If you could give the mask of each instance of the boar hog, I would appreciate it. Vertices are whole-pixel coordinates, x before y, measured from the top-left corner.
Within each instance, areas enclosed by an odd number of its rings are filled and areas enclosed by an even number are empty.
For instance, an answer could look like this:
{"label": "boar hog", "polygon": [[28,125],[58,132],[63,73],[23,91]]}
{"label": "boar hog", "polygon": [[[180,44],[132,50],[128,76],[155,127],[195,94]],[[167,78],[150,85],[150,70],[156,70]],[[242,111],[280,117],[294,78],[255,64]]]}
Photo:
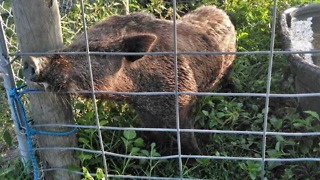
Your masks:
{"label": "boar hog", "polygon": [[[175,92],[175,61],[174,54],[121,55],[97,54],[90,54],[93,79],[94,90],[113,92]],[[158,19],[146,13],[134,13],[124,16],[112,16],[96,24],[88,29],[88,35],[89,51],[108,52],[171,52],[175,51],[174,40],[174,27],[172,21]],[[214,6],[203,6],[187,14],[176,22],[177,42],[177,52],[236,52],[236,35],[234,27],[226,13]],[[41,83],[46,83],[49,90],[59,92],[69,91],[78,92],[91,90],[90,72],[86,54],[61,54],[36,57],[28,57],[24,65],[24,72],[26,79]],[[231,54],[213,55],[195,55],[179,53],[177,58],[178,92],[211,92],[234,60],[235,56]],[[116,101],[123,100],[134,108],[141,120],[144,127],[155,128],[176,128],[176,113],[175,104],[176,100],[174,95],[124,95],[105,93],[98,93],[95,97],[103,99],[107,98]],[[197,98],[197,96],[185,94],[178,97],[179,111],[179,123],[181,129],[194,129],[194,118],[191,109]],[[183,154],[200,153],[194,133],[185,132],[181,134],[181,145]],[[73,43],[67,47],[55,52],[86,52],[85,34],[79,34],[75,39]],[[160,145],[166,146],[176,144],[175,136],[168,137],[160,135],[160,132],[154,132],[150,136]]]}

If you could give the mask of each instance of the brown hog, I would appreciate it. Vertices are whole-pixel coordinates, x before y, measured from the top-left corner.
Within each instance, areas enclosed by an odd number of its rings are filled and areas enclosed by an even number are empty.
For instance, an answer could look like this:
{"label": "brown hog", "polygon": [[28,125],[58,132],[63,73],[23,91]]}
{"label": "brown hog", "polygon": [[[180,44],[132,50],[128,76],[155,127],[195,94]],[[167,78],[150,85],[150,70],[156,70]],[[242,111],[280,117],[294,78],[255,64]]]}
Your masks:
{"label": "brown hog", "polygon": [[[174,55],[102,55],[90,54],[93,77],[94,90],[113,92],[175,92]],[[174,52],[174,27],[172,21],[158,19],[151,15],[144,13],[134,13],[126,16],[113,16],[106,19],[89,28],[88,33],[89,47],[90,51],[109,52]],[[213,6],[203,6],[177,20],[177,52],[203,52],[207,51],[216,52],[235,52],[236,36],[234,27],[225,12]],[[40,57],[29,57],[25,63],[24,73],[27,79],[36,82],[47,83],[48,89],[59,92],[66,91],[78,92],[91,90],[90,72],[86,55],[68,55],[52,55]],[[234,55],[186,55],[181,54],[177,55],[178,88],[179,92],[207,92],[212,90],[234,60]],[[125,95],[106,94],[98,93],[96,98],[106,98],[116,100],[124,100],[135,109],[145,127],[154,128],[176,128],[175,95]],[[197,96],[189,95],[180,95],[178,100],[179,106],[179,123],[181,129],[193,129],[194,119],[191,108],[195,101]],[[181,133],[181,142],[182,152],[186,154],[201,153],[193,133]],[[86,47],[84,34],[79,34],[71,45],[56,52],[86,52]],[[150,138],[166,148],[171,143],[177,144],[174,136],[163,136],[158,132],[153,132]]]}

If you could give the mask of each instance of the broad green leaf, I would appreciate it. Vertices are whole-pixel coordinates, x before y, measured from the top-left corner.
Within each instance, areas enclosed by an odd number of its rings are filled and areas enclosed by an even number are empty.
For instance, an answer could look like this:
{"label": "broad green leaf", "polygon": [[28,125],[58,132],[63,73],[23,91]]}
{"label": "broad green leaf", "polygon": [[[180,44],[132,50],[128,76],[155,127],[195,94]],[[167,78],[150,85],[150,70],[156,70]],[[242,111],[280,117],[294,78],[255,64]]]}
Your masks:
{"label": "broad green leaf", "polygon": [[149,157],[150,155],[149,151],[145,150],[141,150],[140,152],[145,156]]}
{"label": "broad green leaf", "polygon": [[133,130],[125,130],[123,134],[126,139],[130,140],[136,138],[136,132]]}
{"label": "broad green leaf", "polygon": [[100,126],[104,126],[108,124],[110,122],[106,120],[102,120],[104,121],[100,121]]}
{"label": "broad green leaf", "polygon": [[202,113],[206,116],[210,115],[209,114],[209,112],[204,110],[202,110]]}
{"label": "broad green leaf", "polygon": [[218,112],[217,115],[218,118],[221,118],[225,116],[225,113],[221,112]]}
{"label": "broad green leaf", "polygon": [[136,140],[135,138],[134,145],[138,147],[143,147],[144,145],[144,140],[141,138],[137,138]]}
{"label": "broad green leaf", "polygon": [[283,137],[279,135],[276,136],[277,141],[285,141]]}
{"label": "broad green leaf", "polygon": [[129,154],[134,155],[138,154],[136,153],[139,152],[140,148],[136,147],[132,147],[134,148],[131,148],[131,153]]}
{"label": "broad green leaf", "polygon": [[87,160],[92,159],[92,155],[90,154],[79,154],[78,156],[83,162],[83,160]]}
{"label": "broad green leaf", "polygon": [[310,115],[320,121],[320,118],[318,113],[313,111],[303,111],[306,113]]}

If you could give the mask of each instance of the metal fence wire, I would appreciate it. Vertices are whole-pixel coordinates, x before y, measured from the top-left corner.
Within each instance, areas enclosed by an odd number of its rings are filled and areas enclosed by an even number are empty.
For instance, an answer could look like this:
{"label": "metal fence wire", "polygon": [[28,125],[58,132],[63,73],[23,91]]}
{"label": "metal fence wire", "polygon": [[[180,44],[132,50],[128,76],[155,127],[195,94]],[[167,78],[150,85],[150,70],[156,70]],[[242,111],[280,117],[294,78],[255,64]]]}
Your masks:
{"label": "metal fence wire", "polygon": [[[18,47],[15,30],[15,26],[13,22],[13,18],[10,6],[8,1],[0,1],[0,9],[2,20],[3,20],[1,25],[5,31],[6,37],[6,45],[8,46],[8,50],[11,52],[16,52],[18,51]],[[16,63],[14,62],[13,66],[17,69],[22,69],[21,63]],[[22,80],[18,74],[15,74],[15,78],[17,78],[17,80]]]}
{"label": "metal fence wire", "polygon": [[[270,104],[273,99],[280,98],[316,97],[320,96],[320,92],[314,93],[271,93],[273,68],[275,63],[275,57],[282,55],[299,54],[320,54],[318,49],[310,51],[286,51],[275,49],[275,43],[277,23],[277,0],[274,0],[271,15],[272,18],[270,26],[271,31],[269,45],[270,49],[258,51],[220,52],[181,52],[177,51],[177,40],[176,17],[178,17],[177,6],[186,3],[182,1],[177,2],[173,0],[172,5],[172,13],[174,29],[174,52],[165,52],[144,53],[148,55],[155,55],[164,54],[174,56],[175,62],[175,92],[117,92],[93,91],[92,95],[103,94],[119,94],[131,96],[141,96],[170,95],[175,96],[175,102],[176,118],[177,128],[163,128],[125,127],[116,127],[103,124],[100,126],[79,123],[78,125],[62,124],[55,124],[35,125],[34,128],[41,127],[75,127],[83,131],[98,130],[102,132],[94,135],[92,138],[98,138],[105,142],[114,140],[109,137],[107,139],[101,135],[107,131],[152,131],[176,133],[176,138],[178,142],[178,149],[175,155],[161,156],[144,156],[128,153],[110,152],[107,148],[93,149],[78,147],[34,147],[34,151],[73,150],[80,153],[94,154],[89,157],[97,157],[95,156],[103,157],[101,165],[107,178],[140,179],[193,179],[185,177],[189,174],[185,170],[186,166],[185,159],[197,159],[197,163],[204,162],[203,160],[220,161],[224,160],[250,162],[259,162],[258,174],[256,178],[260,176],[262,180],[269,177],[266,173],[267,163],[275,163],[320,162],[319,149],[315,149],[316,155],[308,157],[300,157],[284,158],[281,156],[276,156],[272,157],[267,151],[268,139],[283,137],[294,137],[298,138],[307,137],[320,139],[320,130],[301,132],[279,131],[271,130],[270,124],[273,117],[270,117],[268,112],[272,111],[273,104]],[[246,55],[251,56],[268,56],[268,61],[266,74],[267,79],[265,92],[180,92],[178,91],[177,64],[177,56],[182,55],[210,55],[233,54],[240,56]],[[179,95],[191,95],[207,97],[242,97],[255,98],[264,104],[263,112],[260,117],[262,129],[250,130],[232,129],[228,130],[203,128],[195,129],[181,129],[179,126],[179,106],[178,99]],[[220,154],[196,155],[186,155],[181,153],[180,133],[188,133],[192,132],[200,134],[213,134],[227,136],[246,136],[250,135],[259,137],[254,140],[261,140],[261,147],[256,147],[257,149],[261,148],[261,152],[257,151],[256,156],[251,157],[245,156],[236,156]],[[161,177],[155,176],[152,173],[144,176],[138,173],[138,175],[130,174],[122,174],[116,170],[110,169],[108,162],[115,163],[115,158],[132,159],[136,159],[142,162],[145,161],[157,160],[161,161],[174,160],[177,165],[179,173],[173,173],[176,175],[170,175]],[[83,30],[87,35],[87,23],[90,25],[92,22],[86,21],[85,8],[83,5],[83,0],[78,1],[72,0],[60,0],[60,11],[63,19],[68,17],[75,7],[79,7],[81,14],[77,14],[80,18],[80,26],[77,21],[62,22],[64,26],[75,29],[75,33]],[[23,54],[19,53],[13,20],[9,4],[3,0],[0,4],[1,15],[4,20],[1,25],[4,29],[6,34],[6,42],[12,58]],[[14,61],[13,67],[14,71],[14,76],[16,81],[24,81],[19,73],[22,68],[20,61]],[[86,51],[81,54],[86,54],[90,63],[90,55],[98,54],[129,55],[136,55],[133,53],[117,53],[95,52]],[[40,169],[44,172],[51,171],[68,171],[67,169],[59,168]],[[97,113],[102,111],[96,106],[92,107],[84,107],[90,111]],[[117,6],[117,3],[104,2],[106,7]],[[68,32],[68,28],[63,27],[64,33],[73,36],[72,32]],[[98,122],[103,114],[94,116]],[[202,179],[213,179],[216,177],[196,177]],[[75,54],[80,52],[62,52],[65,54]],[[90,46],[86,35],[86,47]],[[42,55],[51,53],[27,53]],[[99,3],[101,2],[90,1],[88,3]],[[78,171],[74,173],[82,174],[82,172]],[[92,93],[89,91],[81,93]],[[120,4],[124,4],[119,0]],[[228,3],[226,0],[222,2]],[[65,41],[67,44],[71,42]],[[223,142],[227,144],[231,142]],[[285,154],[290,152],[282,152]],[[90,69],[91,74],[93,69]],[[86,167],[86,164],[81,165]],[[92,173],[93,177],[96,174]],[[103,14],[107,16],[110,14]]]}

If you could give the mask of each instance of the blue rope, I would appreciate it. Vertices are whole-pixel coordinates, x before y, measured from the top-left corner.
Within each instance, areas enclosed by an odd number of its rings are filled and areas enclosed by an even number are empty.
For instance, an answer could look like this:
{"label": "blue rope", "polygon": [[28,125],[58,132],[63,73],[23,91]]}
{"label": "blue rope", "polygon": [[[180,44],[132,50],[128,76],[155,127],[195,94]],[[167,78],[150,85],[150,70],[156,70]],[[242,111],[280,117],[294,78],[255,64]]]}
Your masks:
{"label": "blue rope", "polygon": [[[41,131],[31,128],[29,125],[24,106],[20,99],[22,95],[28,92],[34,92],[37,90],[29,90],[31,89],[22,90],[20,90],[27,86],[23,85],[17,88],[13,88],[9,90],[10,100],[13,107],[14,114],[17,126],[18,125],[19,130],[23,129],[22,127],[24,126],[27,143],[28,152],[29,154],[33,169],[34,179],[40,179],[39,174],[39,169],[35,155],[33,150],[32,137],[34,135],[40,135],[61,136],[67,136],[76,132],[77,128],[72,129],[71,131],[65,132],[57,132]],[[22,122],[19,121],[18,114],[18,109],[20,110],[21,114],[21,120]],[[16,106],[14,105],[15,103],[16,101]],[[23,123],[23,126],[20,124]]]}

